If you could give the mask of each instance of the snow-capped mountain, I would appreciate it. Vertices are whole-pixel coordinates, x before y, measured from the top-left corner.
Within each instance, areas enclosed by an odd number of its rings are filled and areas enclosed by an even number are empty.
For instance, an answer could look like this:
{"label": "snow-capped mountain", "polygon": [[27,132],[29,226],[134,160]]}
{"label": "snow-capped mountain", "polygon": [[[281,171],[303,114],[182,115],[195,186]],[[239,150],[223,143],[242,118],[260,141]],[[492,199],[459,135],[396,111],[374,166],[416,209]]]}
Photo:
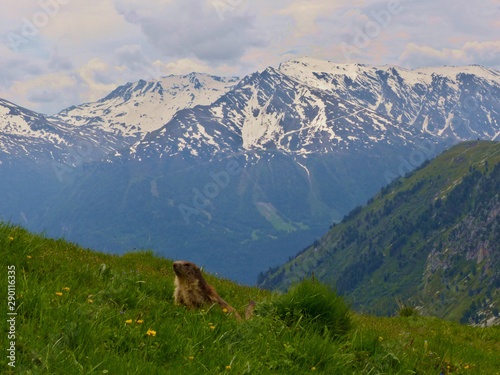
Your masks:
{"label": "snow-capped mountain", "polygon": [[45,163],[65,161],[67,165],[81,164],[84,158],[89,161],[91,157],[102,157],[115,149],[123,147],[123,137],[107,132],[96,126],[74,126],[29,110],[4,100],[0,99],[0,160],[18,160],[22,159],[35,163]]}
{"label": "snow-capped mountain", "polygon": [[371,109],[382,115],[389,116],[392,121],[404,127],[434,136],[463,140],[473,137],[482,137],[490,139],[498,138],[500,134],[500,113],[499,98],[500,72],[478,66],[424,68],[410,70],[393,66],[368,66],[357,64],[345,64],[341,65],[325,61],[307,58],[289,61],[280,65],[279,70],[285,74],[309,86],[335,94],[342,98]]}
{"label": "snow-capped mountain", "polygon": [[283,63],[277,69],[270,67],[261,72],[247,76],[218,100],[210,105],[179,111],[173,119],[159,130],[153,132],[132,147],[132,154],[136,157],[185,155],[210,157],[218,153],[233,152],[244,153],[253,150],[274,150],[288,154],[305,155],[371,148],[375,144],[398,145],[410,145],[422,137],[448,143],[471,139],[500,139],[500,72],[477,66],[432,68],[410,70],[389,66],[379,67],[354,64],[341,65],[314,59],[304,58]]}
{"label": "snow-capped mountain", "polygon": [[125,137],[140,138],[148,132],[156,130],[171,120],[178,111],[187,108],[191,108],[197,105],[209,105],[228,91],[240,81],[238,77],[219,77],[205,74],[193,73],[184,76],[171,75],[157,79],[143,80],[118,87],[107,96],[97,102],[84,104],[68,108],[53,116],[56,119],[79,126],[84,125],[98,125]]}
{"label": "snow-capped mountain", "polygon": [[[354,64],[340,64],[309,58],[289,60],[276,68],[270,67],[261,72],[250,74],[240,81],[237,77],[226,78],[194,73],[184,76],[170,76],[147,81],[143,80],[121,86],[99,101],[68,108],[53,116],[43,116],[4,101],[0,102],[2,138],[0,149],[4,153],[22,155],[29,149],[39,149],[55,160],[67,145],[89,142],[98,155],[110,154],[129,146],[134,157],[186,155],[211,158],[216,154],[231,152],[245,153],[252,150],[269,150],[303,156],[318,153],[331,153],[370,148],[375,144],[408,145],[423,137],[436,141],[456,142],[469,139],[500,139],[500,72],[478,66],[429,68],[411,70],[390,66],[377,67]],[[22,142],[23,137],[29,137],[29,142]]]}
{"label": "snow-capped mountain", "polygon": [[405,143],[405,131],[398,128],[385,116],[380,115],[375,111],[303,83],[284,74],[273,68],[268,68],[261,73],[255,73],[246,77],[232,90],[211,105],[180,111],[174,119],[133,146],[132,151],[140,157],[153,153],[171,156],[188,153],[192,155],[209,157],[219,153],[234,152],[244,152],[254,150],[273,150],[289,154],[306,155],[304,154],[344,151],[355,144],[359,147],[369,147],[374,142],[385,140],[389,143]]}
{"label": "snow-capped mountain", "polygon": [[121,86],[99,101],[71,107],[53,116],[46,116],[18,106],[5,100],[0,100],[0,159],[26,159],[31,161],[50,163],[71,167],[109,155],[114,155],[116,151],[129,146],[140,139],[148,132],[156,130],[172,119],[179,110],[203,104],[210,104],[232,88],[240,80],[236,77],[224,78],[204,74],[192,73],[184,76],[171,76],[146,81],[142,80]]}

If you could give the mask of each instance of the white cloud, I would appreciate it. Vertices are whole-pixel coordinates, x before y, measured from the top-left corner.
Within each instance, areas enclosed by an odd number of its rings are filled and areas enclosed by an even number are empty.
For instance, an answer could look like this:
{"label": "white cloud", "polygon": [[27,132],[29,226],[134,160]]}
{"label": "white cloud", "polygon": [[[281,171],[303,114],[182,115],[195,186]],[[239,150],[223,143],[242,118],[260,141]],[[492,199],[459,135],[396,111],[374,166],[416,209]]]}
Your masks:
{"label": "white cloud", "polygon": [[[91,0],[82,1],[60,0],[25,0],[16,2],[0,2],[0,97],[49,113],[84,101],[100,99],[119,84],[171,74],[185,74],[195,71],[219,75],[244,75],[271,65],[275,66],[288,59],[304,55],[341,62],[351,61],[372,64],[399,64],[404,66],[481,64],[499,68],[500,13],[499,0],[472,2],[465,0],[337,0],[275,0],[271,1],[259,0]],[[26,39],[18,50],[12,48],[8,37],[12,32]],[[37,33],[33,35],[22,34],[26,22],[37,23]],[[66,83],[63,87],[49,86],[46,76]],[[399,4],[401,9],[386,18],[390,4]],[[345,53],[345,47],[353,47],[353,54]]]}
{"label": "white cloud", "polygon": [[479,42],[475,41],[473,42],[467,42],[459,49],[451,49],[449,48],[437,49],[427,46],[421,46],[413,43],[409,43],[400,57],[399,61],[401,65],[413,68],[424,66],[461,65],[477,64],[500,68],[500,41]]}
{"label": "white cloud", "polygon": [[124,36],[123,33],[132,31],[130,26],[116,10],[111,0],[87,0],[83,2],[70,1],[67,5],[61,5],[57,14],[53,16],[50,22],[42,31],[45,36],[56,42],[60,45],[72,48],[84,47],[85,49],[94,48],[101,48],[105,45],[118,39],[122,42]]}
{"label": "white cloud", "polygon": [[306,2],[295,0],[291,2],[285,7],[277,10],[275,14],[287,16],[291,16],[294,21],[294,27],[291,31],[292,37],[300,38],[321,32],[321,28],[318,24],[318,19],[335,13],[338,10],[349,4],[352,6],[364,3],[364,0],[350,1],[351,2],[345,0],[332,2],[328,0],[311,0]]}
{"label": "white cloud", "polygon": [[253,27],[253,16],[237,11],[226,13],[222,17],[215,6],[204,0],[187,0],[162,2],[147,0],[140,3],[128,0],[116,0],[115,4],[119,12],[130,22],[139,26],[148,40],[164,58],[196,58],[201,60],[219,62],[233,61],[241,57],[249,47],[259,45],[264,46],[258,30]]}
{"label": "white cloud", "polygon": [[109,75],[113,74],[111,71],[110,66],[99,58],[93,58],[77,70],[87,89],[86,91],[81,94],[81,98],[87,101],[97,101],[116,88],[116,84],[112,83],[106,83],[106,79],[100,78],[105,75]]}
{"label": "white cloud", "polygon": [[0,97],[6,97],[15,103],[33,110],[37,110],[47,114],[51,114],[61,108],[53,107],[53,103],[60,103],[66,100],[74,100],[80,97],[75,90],[77,82],[77,77],[73,77],[65,74],[51,73],[50,74],[42,75],[30,80],[20,81],[15,82],[9,89],[8,93],[4,92],[0,92]]}
{"label": "white cloud", "polygon": [[208,65],[197,59],[188,59],[186,58],[173,61],[165,64],[159,61],[156,62],[156,66],[159,66],[164,71],[170,74],[179,75],[185,75],[194,72],[213,74],[214,73],[214,69],[208,66]]}

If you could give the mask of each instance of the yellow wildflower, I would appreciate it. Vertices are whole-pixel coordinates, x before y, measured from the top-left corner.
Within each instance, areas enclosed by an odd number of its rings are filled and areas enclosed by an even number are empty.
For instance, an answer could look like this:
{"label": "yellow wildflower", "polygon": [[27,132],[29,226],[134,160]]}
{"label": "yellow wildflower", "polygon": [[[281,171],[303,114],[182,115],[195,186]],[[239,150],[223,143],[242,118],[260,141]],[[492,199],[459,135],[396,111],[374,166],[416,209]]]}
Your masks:
{"label": "yellow wildflower", "polygon": [[194,356],[189,356],[188,358],[191,360],[195,359],[194,358]]}
{"label": "yellow wildflower", "polygon": [[26,257],[29,259],[33,258],[29,255]]}
{"label": "yellow wildflower", "polygon": [[229,365],[225,367],[227,368],[225,369],[230,370],[231,368],[231,366]]}
{"label": "yellow wildflower", "polygon": [[227,308],[224,308],[222,311],[225,313],[229,312],[228,311]]}
{"label": "yellow wildflower", "polygon": [[146,331],[147,335],[151,336],[155,336],[156,335],[156,331],[149,329],[148,329],[147,333]]}
{"label": "yellow wildflower", "polygon": [[13,241],[11,240],[15,239],[13,237],[9,237],[9,240]]}
{"label": "yellow wildflower", "polygon": [[210,326],[210,329],[215,329],[215,326]]}
{"label": "yellow wildflower", "polygon": [[312,367],[311,370],[313,370],[313,371],[317,369],[314,367]]}
{"label": "yellow wildflower", "polygon": [[469,365],[467,365],[463,367],[466,369],[469,369]]}
{"label": "yellow wildflower", "polygon": [[70,291],[70,288],[69,287],[68,287],[61,288],[65,291]]}
{"label": "yellow wildflower", "polygon": [[136,320],[137,325],[138,324],[142,324],[143,322],[143,320]]}
{"label": "yellow wildflower", "polygon": [[56,292],[56,295],[60,296],[64,295],[60,292]]}
{"label": "yellow wildflower", "polygon": [[124,322],[127,324],[131,324],[132,323],[132,319],[129,319]]}
{"label": "yellow wildflower", "polygon": [[88,301],[89,303],[93,303],[93,300],[89,299]]}

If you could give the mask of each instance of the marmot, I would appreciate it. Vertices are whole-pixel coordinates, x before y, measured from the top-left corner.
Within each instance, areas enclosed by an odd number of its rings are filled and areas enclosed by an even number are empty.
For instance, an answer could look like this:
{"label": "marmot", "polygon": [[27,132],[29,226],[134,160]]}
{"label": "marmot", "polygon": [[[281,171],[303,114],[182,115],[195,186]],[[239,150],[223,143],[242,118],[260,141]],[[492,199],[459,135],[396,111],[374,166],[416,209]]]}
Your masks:
{"label": "marmot", "polygon": [[234,309],[218,295],[213,286],[209,285],[205,280],[202,275],[199,267],[193,263],[186,261],[177,261],[173,263],[173,269],[176,275],[175,278],[175,284],[176,288],[174,292],[174,298],[176,303],[185,305],[188,309],[198,308],[206,304],[218,303],[222,309],[226,308],[228,312],[234,313],[237,320],[241,321],[241,318],[235,309]]}

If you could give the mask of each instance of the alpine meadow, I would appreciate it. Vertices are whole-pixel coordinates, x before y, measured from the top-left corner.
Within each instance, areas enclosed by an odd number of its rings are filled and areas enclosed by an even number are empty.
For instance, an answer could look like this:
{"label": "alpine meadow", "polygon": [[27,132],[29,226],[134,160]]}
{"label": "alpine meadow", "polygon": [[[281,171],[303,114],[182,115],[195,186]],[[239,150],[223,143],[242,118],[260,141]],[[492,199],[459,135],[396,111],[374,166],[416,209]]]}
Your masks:
{"label": "alpine meadow", "polygon": [[[395,310],[394,317],[377,317],[353,313],[342,297],[316,280],[305,280],[284,295],[241,285],[214,275],[205,274],[207,281],[215,287],[220,295],[242,314],[250,298],[258,304],[252,319],[239,322],[217,306],[193,310],[173,304],[174,276],[171,261],[154,255],[150,252],[130,252],[120,257],[82,248],[72,243],[32,234],[17,226],[2,222],[0,226],[0,254],[3,264],[15,265],[15,305],[16,309],[13,359],[3,355],[2,364],[4,374],[253,374],[363,374],[372,373],[395,374],[496,374],[500,366],[500,327],[475,327],[428,317],[422,317]],[[2,289],[7,291],[6,276],[2,280]]]}

